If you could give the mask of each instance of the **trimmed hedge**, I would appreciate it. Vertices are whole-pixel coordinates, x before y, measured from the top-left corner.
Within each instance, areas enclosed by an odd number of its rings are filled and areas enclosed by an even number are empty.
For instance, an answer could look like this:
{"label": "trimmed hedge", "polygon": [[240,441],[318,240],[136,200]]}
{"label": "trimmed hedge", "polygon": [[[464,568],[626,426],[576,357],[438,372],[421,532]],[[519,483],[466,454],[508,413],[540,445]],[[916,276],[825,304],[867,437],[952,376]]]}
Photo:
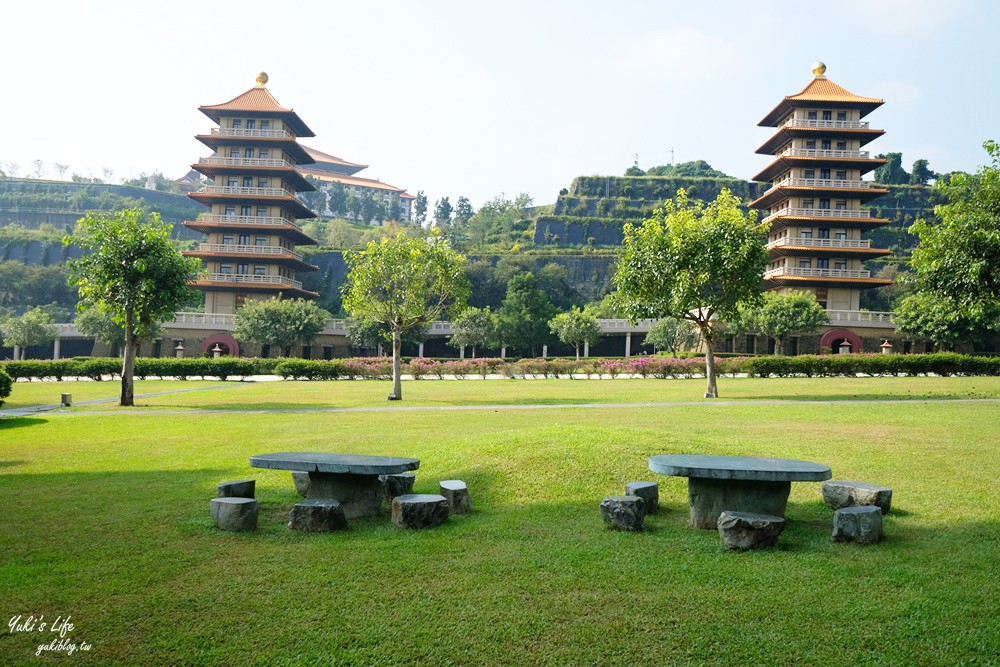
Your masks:
{"label": "trimmed hedge", "polygon": [[[945,353],[912,355],[892,355],[874,354],[727,357],[715,356],[718,375],[746,374],[751,377],[915,376],[924,375],[1000,376],[1000,358]],[[616,377],[688,378],[705,375],[704,357],[635,356],[628,359],[619,358],[555,359],[525,358],[514,361],[492,358],[449,360],[418,358],[404,360],[403,373],[416,379],[454,377],[459,379],[497,375],[509,378]],[[217,377],[224,381],[236,377],[271,374],[295,380],[392,379],[392,360],[388,356],[328,360],[280,359],[251,359],[223,357],[217,358],[138,358],[134,372],[139,379],[170,377],[181,379]],[[10,379],[57,379],[82,376],[98,380],[120,376],[121,360],[116,358],[78,358],[68,360],[7,362],[0,364],[0,372]]]}
{"label": "trimmed hedge", "polygon": [[12,378],[0,367],[0,407],[2,407],[4,403],[4,399],[10,395],[12,384]]}

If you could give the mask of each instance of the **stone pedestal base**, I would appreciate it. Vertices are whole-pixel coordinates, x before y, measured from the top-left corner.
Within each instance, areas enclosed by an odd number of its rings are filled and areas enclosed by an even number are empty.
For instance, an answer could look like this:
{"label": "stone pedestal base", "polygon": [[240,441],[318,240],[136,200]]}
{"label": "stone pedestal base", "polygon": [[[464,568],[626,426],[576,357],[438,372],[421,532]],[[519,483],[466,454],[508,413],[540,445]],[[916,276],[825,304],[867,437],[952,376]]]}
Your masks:
{"label": "stone pedestal base", "polygon": [[392,503],[392,523],[398,527],[418,529],[442,524],[448,519],[449,513],[448,500],[442,496],[431,494],[407,494],[395,498]]}
{"label": "stone pedestal base", "polygon": [[454,514],[466,514],[471,513],[472,509],[471,500],[467,486],[463,481],[457,480],[447,480],[439,482],[439,487],[440,495],[444,497],[448,500],[450,511]]}
{"label": "stone pedestal base", "polygon": [[764,549],[775,546],[781,533],[784,529],[785,523],[784,519],[768,515],[729,511],[724,511],[718,518],[718,531],[727,549],[742,551]]}
{"label": "stone pedestal base", "polygon": [[309,483],[308,499],[338,499],[347,519],[363,516],[374,516],[378,514],[383,500],[384,489],[377,476],[345,473],[331,473],[309,472]]}
{"label": "stone pedestal base", "polygon": [[212,499],[210,506],[211,513],[217,527],[222,530],[237,532],[252,531],[257,528],[258,514],[258,504],[253,498],[225,497]]}
{"label": "stone pedestal base", "polygon": [[654,482],[633,481],[626,484],[626,495],[633,495],[643,498],[645,506],[645,511],[646,515],[656,514],[658,511],[658,484]]}
{"label": "stone pedestal base", "polygon": [[325,532],[348,529],[348,524],[341,506],[338,501],[331,499],[306,500],[295,505],[289,515],[288,527],[292,529],[313,532]]}
{"label": "stone pedestal base", "polygon": [[747,480],[717,479],[690,477],[688,483],[691,524],[695,528],[717,530],[717,522],[720,514],[724,511],[746,512],[769,515],[782,518],[785,514],[791,483]]}
{"label": "stone pedestal base", "polygon": [[856,506],[836,510],[833,523],[832,540],[836,542],[855,542],[861,544],[873,544],[881,541],[883,534],[882,510],[876,506]]}
{"label": "stone pedestal base", "polygon": [[613,530],[626,531],[642,531],[644,526],[645,510],[645,502],[641,496],[626,495],[624,496],[610,496],[603,499],[599,506],[599,512],[606,527]]}

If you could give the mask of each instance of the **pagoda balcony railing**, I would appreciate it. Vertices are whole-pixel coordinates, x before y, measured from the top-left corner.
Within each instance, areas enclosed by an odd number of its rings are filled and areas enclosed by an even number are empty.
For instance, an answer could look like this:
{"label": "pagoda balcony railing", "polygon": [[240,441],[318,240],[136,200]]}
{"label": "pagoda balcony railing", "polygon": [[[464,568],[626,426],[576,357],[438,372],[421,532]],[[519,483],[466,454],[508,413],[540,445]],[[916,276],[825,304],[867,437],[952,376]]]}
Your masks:
{"label": "pagoda balcony railing", "polygon": [[199,164],[246,167],[265,167],[292,168],[294,165],[283,159],[249,158],[219,157],[207,157],[199,159]]}
{"label": "pagoda balcony railing", "polygon": [[823,120],[812,120],[791,118],[783,123],[782,127],[798,127],[828,129],[869,129],[869,123],[865,121],[845,121]]}
{"label": "pagoda balcony railing", "polygon": [[260,187],[213,186],[206,186],[203,190],[204,193],[211,194],[249,196],[263,196],[294,197],[296,193],[282,188]]}
{"label": "pagoda balcony railing", "polygon": [[287,285],[298,289],[302,289],[302,282],[281,276],[273,275],[236,274],[222,273],[210,273],[203,276],[204,279],[213,282],[220,282],[243,283],[267,285]]}
{"label": "pagoda balcony railing", "polygon": [[268,130],[257,129],[226,128],[211,128],[211,135],[235,137],[274,138],[295,138],[292,134],[284,130],[277,130],[267,129]]}
{"label": "pagoda balcony railing", "polygon": [[804,178],[787,178],[774,181],[771,189],[783,186],[824,188],[853,189],[869,189],[871,185],[870,181],[856,180],[828,179]]}
{"label": "pagoda balcony railing", "polygon": [[204,214],[199,221],[203,222],[245,225],[249,224],[254,225],[261,225],[284,226],[290,225],[297,226],[293,221],[285,218],[272,216],[242,216],[219,214]]}
{"label": "pagoda balcony railing", "polygon": [[843,239],[836,239],[805,237],[797,236],[799,237],[789,237],[778,239],[767,244],[768,249],[786,246],[826,248],[834,248],[867,249],[871,247],[871,240]]}
{"label": "pagoda balcony railing", "polygon": [[223,253],[230,253],[267,256],[279,256],[290,257],[301,260],[303,259],[302,255],[281,246],[269,246],[226,244],[220,244],[200,243],[197,249],[202,252]]}
{"label": "pagoda balcony railing", "polygon": [[836,150],[814,149],[792,148],[787,148],[776,155],[778,156],[834,158],[868,159],[870,155],[869,151],[851,150]]}
{"label": "pagoda balcony railing", "polygon": [[830,278],[851,278],[855,279],[864,278],[871,278],[870,271],[864,270],[840,269],[818,269],[799,267],[781,267],[765,271],[764,279],[785,276]]}
{"label": "pagoda balcony railing", "polygon": [[235,314],[221,314],[190,312],[175,312],[173,320],[163,324],[172,325],[201,325],[233,327],[235,319]]}
{"label": "pagoda balcony railing", "polygon": [[871,217],[869,209],[828,209],[806,208],[785,208],[773,212],[769,215],[762,219],[762,223],[766,223],[781,217],[805,217],[828,218],[849,218],[854,219]]}
{"label": "pagoda balcony railing", "polygon": [[827,310],[829,323],[868,323],[875,326],[890,327],[894,326],[894,313],[885,311],[863,311],[841,310]]}

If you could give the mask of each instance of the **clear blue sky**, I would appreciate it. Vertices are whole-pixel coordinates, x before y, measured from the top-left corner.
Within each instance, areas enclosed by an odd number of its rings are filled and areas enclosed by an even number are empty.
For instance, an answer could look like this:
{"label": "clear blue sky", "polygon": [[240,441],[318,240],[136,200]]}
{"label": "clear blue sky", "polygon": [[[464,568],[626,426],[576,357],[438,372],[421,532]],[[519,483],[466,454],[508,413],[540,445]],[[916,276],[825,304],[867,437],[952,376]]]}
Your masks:
{"label": "clear blue sky", "polygon": [[825,61],[830,79],[855,93],[887,100],[868,120],[888,133],[869,147],[875,152],[900,151],[906,167],[924,157],[935,171],[973,170],[984,161],[983,140],[1000,138],[1000,92],[995,53],[1000,27],[1000,4],[987,0],[845,0],[836,3],[711,1],[467,1],[293,2],[59,2],[12,2],[3,11],[4,80],[0,121],[0,164],[18,162],[22,177],[34,171],[33,161],[68,163],[71,172],[97,176],[111,168],[115,180],[157,170],[175,178],[208,150],[191,137],[213,125],[196,107],[227,101],[251,87],[260,69],[270,74],[269,89],[283,105],[293,107],[317,134],[307,145],[371,167],[360,174],[437,197],[467,195],[476,207],[496,194],[526,192],[546,204],[577,175],[621,174],[637,154],[642,168],[671,161],[702,159],[733,176],[751,178],[768,160],[753,152],[770,133],[755,124],[784,96],[799,92],[810,81],[813,61]]}

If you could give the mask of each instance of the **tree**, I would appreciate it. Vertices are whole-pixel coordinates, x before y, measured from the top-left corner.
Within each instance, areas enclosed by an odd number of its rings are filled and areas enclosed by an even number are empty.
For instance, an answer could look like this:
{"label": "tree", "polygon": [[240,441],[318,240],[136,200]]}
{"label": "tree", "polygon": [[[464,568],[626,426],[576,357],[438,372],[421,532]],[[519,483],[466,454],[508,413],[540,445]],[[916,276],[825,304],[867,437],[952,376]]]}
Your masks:
{"label": "tree", "polygon": [[468,308],[460,313],[452,324],[452,334],[448,342],[451,347],[462,348],[468,346],[472,348],[472,358],[476,358],[476,348],[494,345],[497,339],[497,317],[487,305],[486,309]]}
{"label": "tree", "polygon": [[697,329],[693,322],[672,317],[662,317],[650,329],[645,338],[644,343],[652,346],[657,350],[669,350],[675,359],[680,349],[693,347],[697,341]]}
{"label": "tree", "polygon": [[929,169],[928,164],[928,160],[924,159],[918,159],[913,164],[909,179],[909,185],[927,185],[929,181],[937,179],[938,175]]}
{"label": "tree", "polygon": [[404,220],[401,220],[402,212],[402,208],[399,196],[394,193],[390,198],[385,210],[386,212],[386,219],[393,221],[408,222]]}
{"label": "tree", "polygon": [[672,165],[662,165],[651,168],[647,170],[645,175],[650,176],[674,177],[697,178],[733,178],[733,177],[718,170],[712,168],[710,164],[703,160],[696,160]]}
{"label": "tree", "polygon": [[502,194],[487,202],[471,217],[468,226],[469,240],[475,245],[482,245],[488,243],[502,243],[508,245],[516,242],[516,235],[529,227],[530,223],[527,209],[532,206],[532,198],[527,193],[522,193],[512,200],[507,198]]}
{"label": "tree", "polygon": [[894,310],[894,320],[898,333],[924,338],[933,342],[938,350],[951,349],[959,342],[980,340],[986,333],[997,328],[1000,310],[991,309],[969,316],[952,299],[926,291],[912,294],[904,298]]}
{"label": "tree", "polygon": [[344,293],[343,306],[350,315],[358,319],[384,323],[391,330],[393,355],[393,390],[388,400],[401,400],[401,349],[403,332],[433,321],[446,313],[459,311],[464,305],[469,293],[469,284],[464,272],[465,258],[452,250],[446,240],[439,237],[415,239],[400,234],[367,244],[365,250],[348,255],[348,282]]}
{"label": "tree", "polygon": [[53,324],[50,316],[41,306],[29,310],[20,316],[9,317],[0,324],[0,329],[6,344],[20,348],[20,359],[24,359],[27,346],[44,345],[53,342],[57,335],[57,331]]}
{"label": "tree", "polygon": [[35,179],[40,179],[46,174],[44,162],[38,158],[33,161],[33,175]]}
{"label": "tree", "polygon": [[618,292],[618,303],[629,319],[673,317],[694,322],[705,344],[707,385],[706,397],[718,397],[713,348],[717,335],[717,319],[726,320],[736,316],[740,304],[754,305],[760,301],[761,278],[767,262],[765,246],[767,228],[757,224],[757,212],[742,213],[739,199],[724,188],[712,203],[691,202],[682,188],[674,200],[669,200],[638,228],[627,222],[624,229],[623,251],[614,279]]}
{"label": "tree", "polygon": [[596,345],[601,336],[601,330],[597,318],[577,307],[573,307],[569,311],[561,313],[550,320],[549,325],[551,332],[564,344],[573,345],[578,361],[580,357],[580,346],[585,344],[590,345]]}
{"label": "tree", "polygon": [[347,201],[348,199],[348,192],[345,186],[341,183],[337,182],[330,186],[328,194],[328,206],[333,216],[344,216],[348,211]]}
{"label": "tree", "polygon": [[308,345],[325,327],[331,315],[313,302],[302,299],[286,299],[272,298],[265,300],[248,300],[237,310],[234,322],[234,334],[237,339],[263,346],[267,345],[277,347],[280,355],[286,355],[291,346],[297,344]]}
{"label": "tree", "polygon": [[86,335],[94,338],[112,347],[124,344],[125,340],[125,332],[122,325],[116,322],[112,314],[95,307],[91,307],[77,313],[73,323],[77,330]]}
{"label": "tree", "polygon": [[188,284],[195,276],[200,266],[199,260],[182,256],[170,240],[171,225],[162,222],[156,213],[145,214],[141,209],[126,209],[116,212],[90,212],[77,223],[84,235],[63,238],[66,244],[75,243],[88,253],[68,263],[71,270],[70,283],[76,286],[84,306],[95,306],[110,313],[125,330],[125,350],[121,379],[120,405],[134,406],[134,364],[140,342],[153,332],[158,323],[172,318],[175,309],[194,295]]}
{"label": "tree", "polygon": [[[353,345],[362,348],[374,348],[384,343],[392,343],[392,335],[390,329],[384,324],[380,322],[350,318],[346,322],[348,337]],[[429,338],[429,324],[423,324],[410,329],[402,335],[402,344],[418,344],[425,341]]]}
{"label": "tree", "polygon": [[533,357],[538,348],[547,342],[550,334],[548,323],[556,314],[556,309],[544,291],[537,288],[535,275],[530,272],[525,272],[512,277],[498,315],[498,335],[503,345],[508,345],[518,350],[523,356],[526,351]]}
{"label": "tree", "polygon": [[462,228],[466,227],[475,212],[469,199],[464,196],[459,196],[456,202],[454,217],[454,226]]}
{"label": "tree", "polygon": [[59,180],[64,180],[65,172],[69,169],[68,165],[61,163],[56,162],[51,165],[55,169],[59,176]]}
{"label": "tree", "polygon": [[785,294],[769,291],[764,294],[761,303],[755,306],[741,306],[735,318],[728,323],[733,330],[740,332],[754,331],[773,338],[775,342],[774,355],[783,355],[784,344],[790,334],[797,332],[807,334],[815,333],[824,324],[828,323],[828,316],[825,309],[817,303],[813,293],[792,290]]}
{"label": "tree", "polygon": [[624,176],[629,177],[640,177],[646,175],[644,171],[637,165],[633,164],[632,166],[628,167],[624,173]]}
{"label": "tree", "polygon": [[436,227],[445,228],[451,225],[451,218],[453,209],[448,197],[443,197],[436,202],[434,210],[434,219]]}
{"label": "tree", "polygon": [[908,183],[910,177],[902,166],[902,154],[897,152],[889,152],[891,153],[877,155],[876,158],[881,159],[885,159],[886,163],[877,168],[874,173],[874,181],[883,184],[890,184],[904,185]]}
{"label": "tree", "polygon": [[425,192],[421,190],[416,193],[414,205],[414,218],[416,223],[421,226],[426,222],[426,218],[428,205],[428,201]]}

